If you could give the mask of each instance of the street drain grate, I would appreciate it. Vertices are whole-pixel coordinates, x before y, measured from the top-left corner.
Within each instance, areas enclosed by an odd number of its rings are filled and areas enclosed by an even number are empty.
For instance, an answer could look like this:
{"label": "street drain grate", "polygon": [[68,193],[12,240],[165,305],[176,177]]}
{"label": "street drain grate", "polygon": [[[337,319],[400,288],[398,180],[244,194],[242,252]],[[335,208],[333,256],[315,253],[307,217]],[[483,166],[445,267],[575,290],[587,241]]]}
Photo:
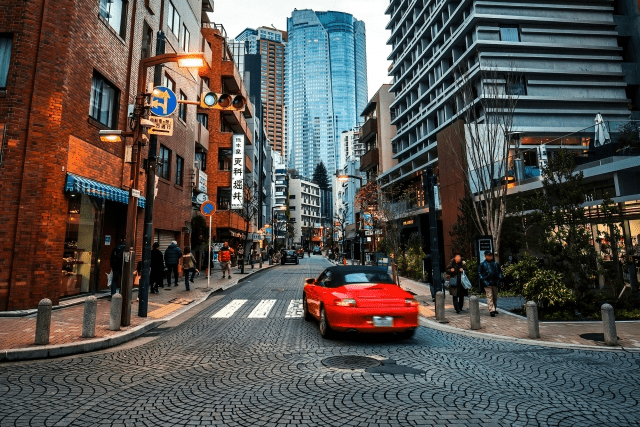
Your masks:
{"label": "street drain grate", "polygon": [[322,360],[322,364],[327,367],[339,369],[352,370],[364,369],[379,366],[382,362],[373,358],[362,356],[346,355],[348,356],[334,356]]}
{"label": "street drain grate", "polygon": [[[586,340],[589,340],[597,342],[604,342],[604,333],[584,333],[586,334],[581,334],[580,337]],[[618,339],[620,339],[619,336]]]}

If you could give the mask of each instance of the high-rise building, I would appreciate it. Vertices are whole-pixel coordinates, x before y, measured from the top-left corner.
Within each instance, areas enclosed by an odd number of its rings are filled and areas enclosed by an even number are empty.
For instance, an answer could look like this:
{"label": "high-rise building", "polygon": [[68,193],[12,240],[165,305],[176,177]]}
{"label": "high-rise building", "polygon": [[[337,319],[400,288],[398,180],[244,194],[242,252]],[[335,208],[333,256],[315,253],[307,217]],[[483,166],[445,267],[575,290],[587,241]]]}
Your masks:
{"label": "high-rise building", "polygon": [[263,112],[263,121],[268,139],[272,142],[274,150],[285,156],[285,149],[286,145],[285,136],[284,93],[285,75],[285,48],[287,41],[287,33],[270,27],[261,27],[257,29],[247,28],[234,39],[231,43],[233,55],[242,76],[245,71],[245,56],[259,54],[261,58],[261,97]]}
{"label": "high-rise building", "polygon": [[368,101],[367,89],[365,24],[349,14],[338,12],[316,12],[312,10],[295,10],[288,20],[287,28],[289,39],[287,46],[286,87],[286,99],[288,154],[289,167],[298,171],[301,176],[312,177],[315,166],[322,160],[330,174],[334,174],[339,163],[339,144],[341,132],[352,129],[359,121],[359,116]]}

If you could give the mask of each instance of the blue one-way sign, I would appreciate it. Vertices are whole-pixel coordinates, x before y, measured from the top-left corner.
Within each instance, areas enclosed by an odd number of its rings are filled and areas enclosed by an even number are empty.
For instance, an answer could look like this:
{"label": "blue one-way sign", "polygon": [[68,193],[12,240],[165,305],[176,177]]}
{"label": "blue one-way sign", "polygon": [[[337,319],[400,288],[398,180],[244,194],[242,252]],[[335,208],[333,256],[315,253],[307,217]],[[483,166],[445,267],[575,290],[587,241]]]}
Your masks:
{"label": "blue one-way sign", "polygon": [[153,89],[151,101],[151,113],[157,116],[167,116],[172,114],[176,109],[178,104],[176,94],[170,89],[163,86],[157,86]]}

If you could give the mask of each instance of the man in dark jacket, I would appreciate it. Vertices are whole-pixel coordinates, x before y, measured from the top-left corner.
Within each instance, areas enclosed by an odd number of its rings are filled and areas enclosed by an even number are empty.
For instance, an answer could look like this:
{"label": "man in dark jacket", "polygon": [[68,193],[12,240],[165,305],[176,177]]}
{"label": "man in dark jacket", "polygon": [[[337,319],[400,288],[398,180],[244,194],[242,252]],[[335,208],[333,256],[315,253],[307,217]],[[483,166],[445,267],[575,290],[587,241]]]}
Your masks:
{"label": "man in dark jacket", "polygon": [[159,249],[159,243],[157,242],[152,245],[150,268],[151,268],[150,275],[150,283],[151,293],[159,293],[159,287],[165,288],[163,285],[164,281],[164,260],[162,252]]}
{"label": "man in dark jacket", "polygon": [[178,265],[180,260],[182,256],[182,251],[177,245],[177,241],[172,241],[168,248],[166,250],[164,256],[164,260],[168,271],[167,276],[168,284],[170,288],[171,284],[171,274],[173,271],[175,277],[174,282],[174,286],[178,287]]}
{"label": "man in dark jacket", "polygon": [[490,313],[490,317],[494,317],[497,313],[497,309],[498,289],[500,282],[503,278],[500,266],[494,259],[492,251],[485,251],[485,260],[480,264],[479,273],[481,292],[483,288],[486,291],[488,308]]}
{"label": "man in dark jacket", "polygon": [[110,266],[112,270],[111,291],[111,295],[115,294],[117,288],[120,288],[120,281],[122,276],[123,266],[123,255],[125,251],[126,247],[124,240],[113,249],[111,254],[110,261]]}

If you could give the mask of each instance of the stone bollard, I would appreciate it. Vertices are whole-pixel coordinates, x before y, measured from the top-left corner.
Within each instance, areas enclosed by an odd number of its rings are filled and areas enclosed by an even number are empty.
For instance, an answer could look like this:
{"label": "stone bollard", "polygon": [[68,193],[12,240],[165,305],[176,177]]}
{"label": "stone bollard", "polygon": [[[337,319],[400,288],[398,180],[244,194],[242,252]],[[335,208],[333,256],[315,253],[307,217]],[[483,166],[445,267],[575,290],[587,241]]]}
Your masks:
{"label": "stone bollard", "polygon": [[475,295],[470,298],[470,326],[471,330],[477,330],[481,328],[479,302],[478,298]]}
{"label": "stone bollard", "polygon": [[110,311],[110,323],[109,330],[116,331],[120,330],[122,310],[122,294],[117,293],[112,296]]}
{"label": "stone bollard", "polygon": [[97,306],[97,298],[94,296],[90,296],[85,299],[84,310],[82,333],[82,338],[93,338],[95,335],[95,329]]}
{"label": "stone bollard", "polygon": [[534,301],[530,301],[526,303],[526,311],[528,326],[528,334],[529,338],[535,339],[536,338],[540,338],[539,326],[537,305]]}
{"label": "stone bollard", "polygon": [[50,329],[51,323],[52,301],[46,298],[40,301],[38,307],[36,324],[35,341],[35,345],[46,345],[49,343]]}
{"label": "stone bollard", "polygon": [[601,308],[601,312],[603,323],[604,334],[604,338],[605,344],[610,346],[614,346],[618,344],[617,339],[617,333],[616,328],[614,311],[613,307],[609,304],[604,304]]}
{"label": "stone bollard", "polygon": [[440,291],[436,293],[436,306],[435,304],[436,319],[437,321],[442,323],[446,322],[445,319],[445,297],[444,292]]}

